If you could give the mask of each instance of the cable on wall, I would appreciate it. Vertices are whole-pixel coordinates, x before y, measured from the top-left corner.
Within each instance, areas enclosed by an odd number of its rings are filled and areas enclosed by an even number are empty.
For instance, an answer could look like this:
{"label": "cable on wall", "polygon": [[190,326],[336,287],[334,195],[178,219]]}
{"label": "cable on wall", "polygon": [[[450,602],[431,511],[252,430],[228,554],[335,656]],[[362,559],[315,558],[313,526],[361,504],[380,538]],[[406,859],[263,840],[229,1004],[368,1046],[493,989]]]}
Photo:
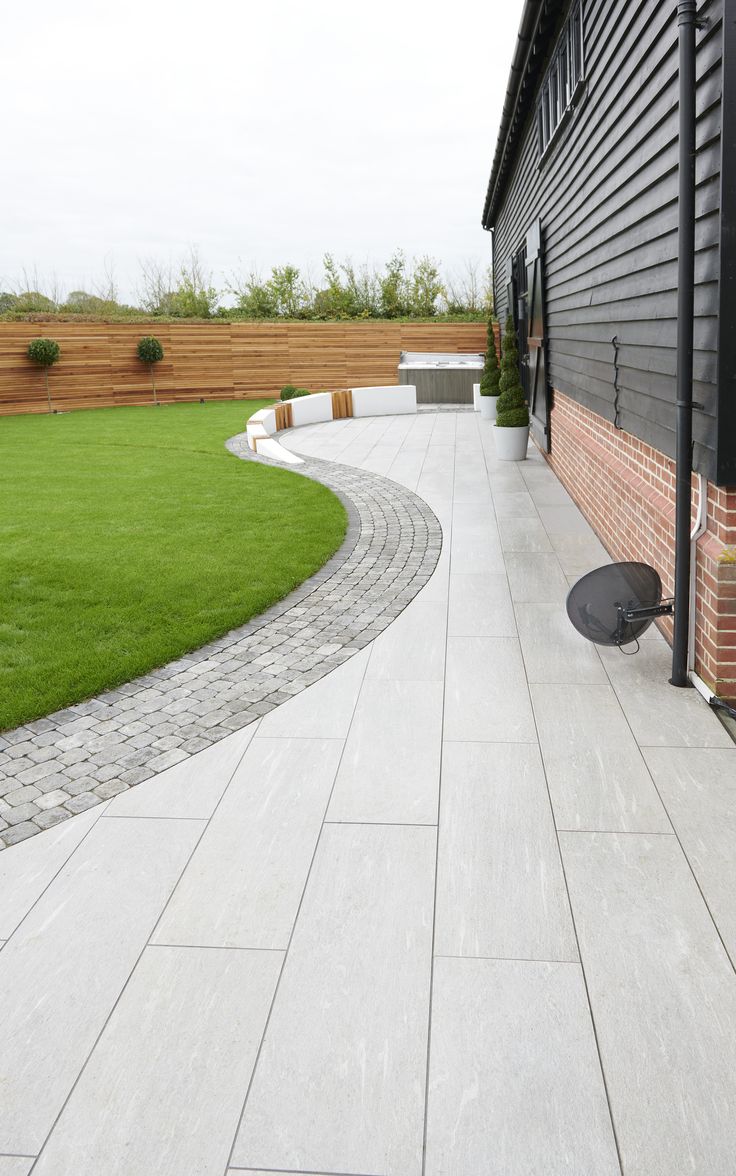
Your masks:
{"label": "cable on wall", "polygon": [[616,334],[611,341],[614,351],[614,399],[613,403],[614,411],[613,425],[617,429],[621,430],[619,400],[620,393],[619,380],[619,371],[618,354],[619,350],[618,337]]}

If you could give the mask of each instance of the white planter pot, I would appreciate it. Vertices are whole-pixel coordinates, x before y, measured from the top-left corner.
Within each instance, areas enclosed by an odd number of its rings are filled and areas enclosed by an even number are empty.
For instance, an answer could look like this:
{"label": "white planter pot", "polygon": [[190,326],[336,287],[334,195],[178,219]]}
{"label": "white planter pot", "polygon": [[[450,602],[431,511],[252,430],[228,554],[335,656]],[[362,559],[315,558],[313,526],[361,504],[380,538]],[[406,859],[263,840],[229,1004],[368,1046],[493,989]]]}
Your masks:
{"label": "white planter pot", "polygon": [[517,427],[500,427],[494,425],[493,432],[496,454],[499,460],[512,461],[520,461],[526,459],[529,433],[529,426]]}
{"label": "white planter pot", "polygon": [[481,408],[480,383],[473,383],[473,401],[474,411],[479,412]]}
{"label": "white planter pot", "polygon": [[495,421],[496,415],[497,402],[498,398],[495,396],[480,396],[480,410],[482,419],[491,421]]}

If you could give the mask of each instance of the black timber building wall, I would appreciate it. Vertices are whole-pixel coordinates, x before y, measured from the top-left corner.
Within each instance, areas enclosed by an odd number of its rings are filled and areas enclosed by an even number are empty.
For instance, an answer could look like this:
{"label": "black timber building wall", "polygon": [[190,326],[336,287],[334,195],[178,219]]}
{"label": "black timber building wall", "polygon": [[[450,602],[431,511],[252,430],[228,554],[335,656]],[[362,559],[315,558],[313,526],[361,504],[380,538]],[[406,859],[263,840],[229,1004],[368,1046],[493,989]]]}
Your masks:
{"label": "black timber building wall", "polygon": [[[541,162],[534,102],[517,146],[513,165],[492,202],[495,310],[502,324],[508,312],[506,292],[511,260],[535,220],[541,217],[545,275],[548,378],[552,386],[609,420],[614,420],[614,334],[618,337],[619,424],[670,456],[675,456],[675,372],[677,315],[678,63],[676,4],[655,0],[584,0],[585,92],[571,118]],[[736,6],[736,0],[703,0],[698,8],[708,25],[697,33],[697,115],[694,399],[704,406],[694,413],[695,467],[714,479],[716,472],[718,377],[718,344],[723,3]],[[547,59],[557,42],[554,34],[545,43]],[[546,62],[535,67],[541,85]],[[736,332],[736,321],[722,329]]]}

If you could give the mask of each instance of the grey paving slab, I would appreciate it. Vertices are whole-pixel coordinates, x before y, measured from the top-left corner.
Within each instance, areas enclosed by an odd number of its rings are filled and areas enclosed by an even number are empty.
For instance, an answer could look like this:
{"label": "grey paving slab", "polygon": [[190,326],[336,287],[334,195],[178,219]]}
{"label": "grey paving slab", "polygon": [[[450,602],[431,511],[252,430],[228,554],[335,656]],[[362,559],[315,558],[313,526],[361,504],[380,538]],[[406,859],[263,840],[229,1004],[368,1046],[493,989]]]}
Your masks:
{"label": "grey paving slab", "polygon": [[498,518],[524,517],[538,517],[536,506],[529,492],[525,490],[517,490],[509,492],[500,491],[494,494],[493,501],[496,514]]}
{"label": "grey paving slab", "polygon": [[342,749],[342,741],[258,737],[251,744],[179,883],[152,939],[155,943],[251,948],[286,948],[289,939],[332,788]]}
{"label": "grey paving slab", "polygon": [[531,685],[531,695],[556,823],[559,829],[571,830],[670,833],[672,828],[641,752],[633,736],[614,691],[610,685]]}
{"label": "grey paving slab", "polygon": [[608,684],[608,678],[595,646],[576,631],[570,622],[565,609],[558,603],[517,603],[516,612],[519,634],[528,680],[533,683]]}
{"label": "grey paving slab", "polygon": [[[565,506],[574,505],[574,501],[559,480],[555,477],[551,480],[538,478],[536,471],[530,479],[525,478],[529,493],[536,506]],[[524,472],[528,472],[525,465]]]}
{"label": "grey paving slab", "polygon": [[481,527],[492,533],[497,546],[498,542],[495,525],[496,519],[493,502],[490,492],[486,493],[476,494],[472,501],[459,504],[454,497],[452,507],[456,522],[460,527],[471,528]]}
{"label": "grey paving slab", "polygon": [[505,573],[457,574],[453,572],[450,577],[450,588],[448,622],[448,636],[474,636],[517,637],[517,630],[513,604],[507,578]]}
{"label": "grey paving slab", "polygon": [[199,822],[178,820],[108,819],[102,817],[87,836],[0,954],[0,987],[3,1011],[3,1047],[0,1053],[0,1152],[37,1153],[133,968],[202,830]]}
{"label": "grey paving slab", "polygon": [[682,845],[732,961],[736,964],[736,746],[727,749],[651,748],[645,750],[644,755]]}
{"label": "grey paving slab", "polygon": [[488,450],[486,450],[488,461],[488,476],[493,495],[500,493],[523,492],[528,488],[519,470],[514,463],[497,462],[491,445],[490,456]]}
{"label": "grey paving slab", "polygon": [[422,597],[407,608],[388,630],[374,642],[366,674],[366,680],[441,681],[444,674],[444,666],[447,619],[447,607],[444,601],[426,600]]}
{"label": "grey paving slab", "polygon": [[327,816],[329,821],[351,821],[437,824],[438,817],[443,691],[442,682],[368,681],[363,686],[342,758]]}
{"label": "grey paving slab", "polygon": [[409,452],[403,451],[394,459],[389,468],[387,476],[415,492],[424,460],[424,450],[417,449]]}
{"label": "grey paving slab", "polygon": [[0,1176],[28,1176],[34,1163],[35,1157],[9,1156],[4,1156],[0,1155]]}
{"label": "grey paving slab", "polygon": [[591,531],[589,535],[562,532],[550,535],[550,541],[564,571],[568,575],[582,575],[597,567],[609,564],[612,560],[603,545]]}
{"label": "grey paving slab", "polygon": [[552,504],[546,501],[544,504],[540,503],[538,507],[539,516],[548,534],[553,538],[562,535],[576,535],[588,538],[595,537],[595,533],[583,514],[574,503],[562,504]]}
{"label": "grey paving slab", "polygon": [[444,729],[444,739],[453,741],[518,742],[536,742],[536,735],[528,688],[518,639],[506,638],[448,637]]}
{"label": "grey paving slab", "polygon": [[553,961],[576,961],[578,955],[539,748],[526,744],[448,743],[444,745],[435,929],[435,954],[451,956],[480,956]]}
{"label": "grey paving slab", "polygon": [[104,805],[44,832],[42,836],[26,840],[0,854],[0,938],[9,938],[61,868],[105,810]]}
{"label": "grey paving slab", "polygon": [[668,645],[658,642],[643,642],[638,654],[626,657],[619,649],[600,647],[601,658],[635,737],[640,747],[661,746],[732,747],[733,741],[714,713],[694,688],[676,688],[669,684],[672,654]]}
{"label": "grey paving slab", "polygon": [[421,1173],[435,844],[434,830],[409,826],[326,825],[284,970],[231,1163],[259,1168],[417,1176]]}
{"label": "grey paving slab", "polygon": [[505,554],[505,563],[512,596],[516,604],[535,603],[553,603],[563,607],[570,587],[556,555],[547,553],[529,553],[515,552]]}
{"label": "grey paving slab", "polygon": [[491,507],[491,491],[481,454],[476,458],[458,451],[453,486],[453,496],[455,504],[464,505],[473,505],[484,500]]}
{"label": "grey paving slab", "polygon": [[503,555],[493,519],[478,524],[466,524],[453,519],[451,546],[451,571],[459,573],[504,573],[505,569]]}
{"label": "grey paving slab", "polygon": [[736,1098],[736,978],[677,840],[670,836],[562,833],[561,844],[601,1055],[626,1176],[667,1176],[684,1171],[719,1176],[730,1176],[736,1145],[736,1120],[731,1112]]}
{"label": "grey paving slab", "polygon": [[264,717],[260,726],[260,735],[271,737],[311,737],[321,739],[344,739],[347,735],[368,662],[370,651],[365,650],[358,653],[328,676],[297,695]]}
{"label": "grey paving slab", "polygon": [[582,975],[578,965],[466,959],[436,959],[432,1008],[432,1033],[427,1124],[426,1176],[478,1176],[482,1173],[518,1176],[617,1176],[620,1172]]}
{"label": "grey paving slab", "polygon": [[147,947],[35,1167],[38,1176],[95,1176],[155,1172],[157,1176],[180,1176],[184,1173],[221,1176],[226,1165],[281,966],[282,953]]}
{"label": "grey paving slab", "polygon": [[[257,721],[197,754],[114,798],[107,808],[108,816],[168,817],[206,819],[210,817],[258,728]],[[0,870],[4,858],[0,854]]]}
{"label": "grey paving slab", "polygon": [[500,517],[498,522],[503,552],[551,553],[552,549],[548,535],[541,521],[538,516],[526,517]]}

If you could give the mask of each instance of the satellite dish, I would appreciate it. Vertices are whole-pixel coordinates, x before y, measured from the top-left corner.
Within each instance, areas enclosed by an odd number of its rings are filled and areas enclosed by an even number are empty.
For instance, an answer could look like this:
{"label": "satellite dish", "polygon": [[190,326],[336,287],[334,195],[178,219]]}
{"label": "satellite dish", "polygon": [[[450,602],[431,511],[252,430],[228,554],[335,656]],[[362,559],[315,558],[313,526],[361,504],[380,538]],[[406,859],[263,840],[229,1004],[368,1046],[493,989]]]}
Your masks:
{"label": "satellite dish", "polygon": [[654,567],[638,562],[620,562],[599,568],[583,576],[570,590],[566,604],[568,616],[574,627],[585,637],[596,644],[608,646],[621,646],[637,641],[651,624],[654,617],[672,613],[672,601],[662,602],[662,583],[659,575]]}

